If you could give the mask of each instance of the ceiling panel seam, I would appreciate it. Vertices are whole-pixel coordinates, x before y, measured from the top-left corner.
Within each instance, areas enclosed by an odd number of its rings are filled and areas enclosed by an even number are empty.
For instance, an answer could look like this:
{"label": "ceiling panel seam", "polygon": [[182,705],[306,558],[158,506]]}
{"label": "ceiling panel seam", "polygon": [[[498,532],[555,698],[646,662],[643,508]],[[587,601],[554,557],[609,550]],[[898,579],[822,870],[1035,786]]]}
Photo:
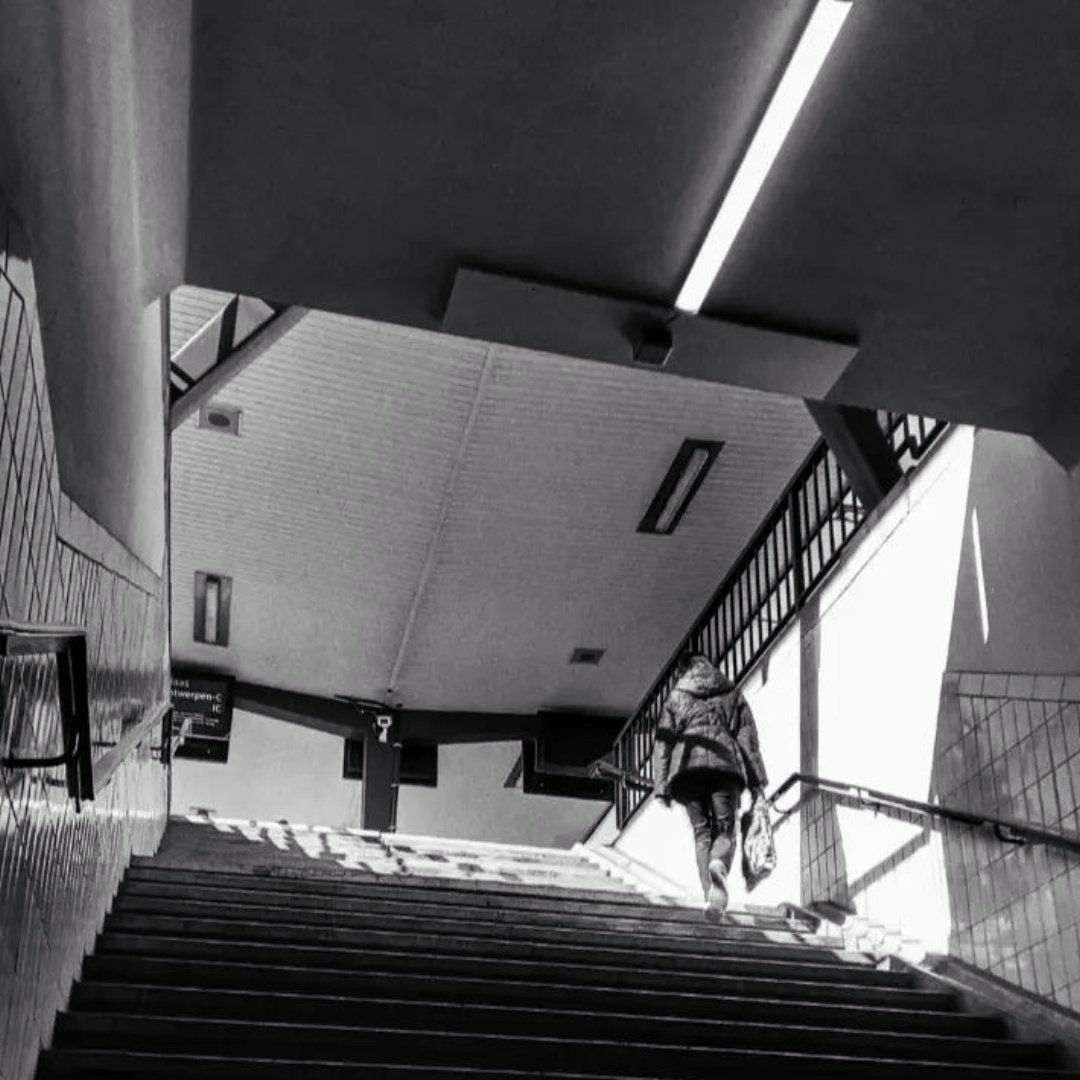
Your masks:
{"label": "ceiling panel seam", "polygon": [[457,483],[472,437],[495,362],[495,345],[488,345],[467,418],[459,440],[454,460],[445,485],[439,510],[422,569],[417,582],[409,612],[399,642],[388,683],[387,695],[394,693],[427,585],[434,566],[437,552],[453,500]]}

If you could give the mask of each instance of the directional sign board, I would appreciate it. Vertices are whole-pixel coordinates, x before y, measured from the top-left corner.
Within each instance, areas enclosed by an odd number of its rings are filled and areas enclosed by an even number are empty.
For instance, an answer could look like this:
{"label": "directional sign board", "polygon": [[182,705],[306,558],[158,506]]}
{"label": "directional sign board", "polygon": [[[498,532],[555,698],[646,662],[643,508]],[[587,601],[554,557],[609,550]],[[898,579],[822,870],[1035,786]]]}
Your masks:
{"label": "directional sign board", "polygon": [[231,731],[233,700],[233,678],[228,675],[177,668],[172,671],[173,732],[185,730],[186,734],[175,756],[223,763],[227,761]]}

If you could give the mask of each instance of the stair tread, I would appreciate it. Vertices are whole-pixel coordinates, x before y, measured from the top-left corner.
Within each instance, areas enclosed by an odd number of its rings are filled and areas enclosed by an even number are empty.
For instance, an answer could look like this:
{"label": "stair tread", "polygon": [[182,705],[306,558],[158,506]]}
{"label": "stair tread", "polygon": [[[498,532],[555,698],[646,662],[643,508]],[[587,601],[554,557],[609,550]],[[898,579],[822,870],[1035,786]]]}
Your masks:
{"label": "stair tread", "polygon": [[[280,1040],[302,1049],[303,1036],[348,1042],[355,1047],[364,1040],[392,1037],[411,1042],[421,1037],[451,1043],[559,1045],[563,1047],[586,1046],[597,1052],[604,1049],[671,1050],[671,1042],[639,1037],[618,1040],[594,1033],[585,1038],[564,1033],[528,1033],[479,1030],[463,1031],[441,1026],[364,1023],[360,1017],[352,1024],[303,1023],[215,1017],[164,1017],[145,1012],[121,1013],[85,1011],[64,1014],[61,1026],[69,1032],[134,1030],[146,1036],[174,1031],[191,1046],[198,1036],[219,1040],[228,1034],[242,1039]],[[926,1060],[937,1060],[934,1053],[964,1050],[1015,1059],[1053,1050],[1051,1042],[1021,1042],[921,1033],[898,1033],[863,1027],[850,1028],[717,1019],[686,1021],[683,1026],[694,1025],[693,1039],[677,1043],[680,1053],[712,1054],[736,1047],[693,1040],[706,1032],[726,1035],[729,1040],[737,1035],[754,1035],[764,1046],[777,1046],[797,1040],[867,1042],[867,1052],[889,1045],[894,1053],[904,1046],[927,1054]],[[868,1056],[852,1048],[846,1049],[845,1056]],[[642,1018],[627,1014],[626,1019],[638,1025]]]}
{"label": "stair tread", "polygon": [[[355,910],[358,901],[385,909],[427,907],[474,913],[487,911],[520,912],[547,918],[563,916],[581,919],[630,919],[677,927],[702,927],[702,903],[672,905],[643,902],[625,903],[585,902],[523,894],[487,893],[475,890],[466,891],[409,889],[402,891],[393,886],[348,882],[336,890],[337,880],[276,878],[221,874],[199,876],[199,880],[173,880],[164,876],[129,875],[120,889],[120,896],[161,895],[163,890],[178,898],[189,895],[225,896],[266,899],[283,906],[325,904],[328,910]],[[778,913],[770,917],[734,910],[727,912],[726,928],[771,929],[812,933],[811,923],[787,919]]]}
{"label": "stair tread", "polygon": [[586,950],[593,954],[631,953],[653,957],[709,958],[744,957],[803,959],[809,963],[837,963],[871,966],[873,962],[867,954],[821,943],[761,941],[735,937],[657,938],[642,930],[635,934],[517,926],[504,920],[481,925],[474,921],[422,918],[386,923],[358,912],[354,918],[360,925],[342,926],[338,922],[270,919],[265,908],[257,911],[247,906],[232,914],[212,905],[193,910],[185,906],[182,912],[133,910],[121,902],[106,920],[105,931],[126,929],[173,930],[227,925],[238,934],[245,929],[264,931],[269,939],[302,943],[309,940],[355,942],[372,945],[419,942],[429,938],[437,942],[477,943],[487,947],[501,944]]}
{"label": "stair tread", "polygon": [[575,875],[568,880],[568,875],[556,872],[532,875],[535,880],[521,881],[506,880],[506,874],[495,868],[471,876],[449,873],[419,873],[393,864],[386,872],[322,864],[318,860],[302,858],[280,859],[267,852],[266,857],[243,865],[229,864],[227,868],[208,866],[204,860],[163,860],[157,857],[136,857],[132,859],[131,869],[174,874],[226,875],[250,879],[268,877],[280,880],[299,880],[346,884],[351,883],[392,887],[439,889],[515,894],[558,895],[576,899],[639,903],[645,900],[645,895],[606,875],[598,868],[592,873]]}
{"label": "stair tread", "polygon": [[718,925],[705,921],[699,909],[694,920],[671,921],[664,919],[659,908],[646,916],[570,914],[560,911],[519,909],[493,905],[468,905],[435,901],[426,902],[365,899],[363,906],[345,901],[332,906],[332,899],[313,894],[262,893],[256,900],[248,890],[195,887],[180,890],[145,882],[141,888],[122,887],[112,910],[181,913],[205,911],[240,912],[257,905],[260,916],[294,914],[299,918],[416,921],[428,919],[458,922],[467,917],[469,925],[517,923],[524,926],[606,933],[639,931],[674,936],[682,940],[704,941],[735,935],[781,935],[811,944],[828,944],[831,939],[772,919],[759,926],[730,920]]}
{"label": "stair tread", "polygon": [[[314,944],[269,941],[256,938],[184,935],[112,928],[106,931],[99,940],[99,950],[172,954],[201,950],[216,954],[289,957],[302,962],[301,966],[327,966],[341,970],[357,970],[378,962],[407,965],[418,961],[432,969],[466,963],[487,971],[529,969],[540,971],[564,968],[567,960],[577,960],[572,969],[620,977],[680,978],[690,983],[710,980],[723,973],[703,964],[702,969],[678,954],[671,954],[671,960],[681,962],[668,967],[645,967],[633,962],[643,957],[631,948],[597,962],[596,957],[616,950],[590,950],[558,945],[515,943],[514,956],[508,943],[501,943],[496,955],[481,954],[472,949],[455,950],[447,940],[419,955],[416,951],[388,945],[375,948],[358,948],[325,942]],[[906,972],[883,971],[869,965],[728,956],[723,958],[723,969],[808,981],[827,979],[841,971],[845,982],[861,985],[911,986],[914,977]],[[484,939],[476,939],[484,945],[492,944]]]}
{"label": "stair tread", "polygon": [[[390,882],[364,878],[359,875],[316,874],[299,876],[283,874],[238,874],[224,870],[177,871],[148,866],[132,866],[124,883],[156,882],[179,888],[188,885],[207,888],[230,887],[263,895],[278,894],[304,896],[319,895],[337,899],[349,897],[410,901],[433,902],[438,894],[454,894],[454,904],[464,907],[527,907],[533,910],[599,914],[610,908],[611,913],[625,916],[633,912],[642,918],[654,918],[677,922],[701,923],[702,905],[689,902],[672,903],[634,893],[611,892],[589,893],[584,896],[558,889],[541,892],[503,887],[479,888],[480,883],[455,881],[447,883],[417,878],[399,878]],[[792,922],[779,914],[771,918],[732,910],[727,914],[731,924],[757,928],[768,927],[791,928]]]}
{"label": "stair tread", "polygon": [[837,982],[804,982],[757,976],[715,975],[705,988],[696,991],[681,982],[674,987],[622,986],[598,982],[588,983],[521,978],[521,974],[494,979],[479,977],[470,969],[464,973],[406,972],[377,967],[363,971],[229,960],[214,956],[207,958],[176,958],[127,953],[90,955],[84,963],[84,976],[116,982],[138,970],[144,978],[155,975],[171,981],[166,985],[202,985],[228,979],[245,983],[252,981],[262,988],[277,980],[293,988],[303,983],[326,986],[341,983],[354,990],[367,979],[382,989],[389,986],[420,991],[423,996],[452,988],[455,993],[471,992],[505,999],[512,995],[578,997],[603,995],[609,1000],[682,1002],[686,1006],[697,1004],[708,1007],[727,991],[758,991],[778,1000],[839,1000],[849,996],[859,1002],[870,1000],[901,1002],[944,1013],[955,1011],[957,997],[951,991],[895,986],[858,986]]}
{"label": "stair tread", "polygon": [[[46,1065],[67,1060],[85,1067],[104,1064],[140,1066],[142,1075],[232,1075],[242,1068],[261,1075],[293,1076],[300,1067],[307,1078],[338,1073],[353,1075],[365,1070],[376,1076],[391,1073],[455,1077],[486,1075],[501,1077],[534,1077],[540,1075],[558,1080],[625,1080],[626,1073],[572,1072],[513,1068],[508,1066],[495,1067],[381,1062],[322,1061],[311,1059],[285,1060],[258,1056],[230,1058],[214,1055],[145,1053],[97,1049],[53,1050],[45,1051]],[[1073,1074],[1057,1069],[983,1065],[973,1066],[969,1063],[927,1063],[909,1060],[852,1058],[841,1055],[809,1055],[767,1050],[736,1050],[725,1053],[730,1062],[746,1064],[748,1077],[771,1065],[783,1068],[805,1066],[804,1075],[819,1075],[832,1069],[834,1075],[863,1076],[868,1065],[873,1066],[876,1076],[889,1075],[903,1077],[916,1070],[923,1075],[1013,1077],[1019,1080],[1056,1079]],[[663,1080],[671,1074],[666,1070],[658,1074],[635,1073],[635,1080]]]}
{"label": "stair tread", "polygon": [[235,839],[251,842],[248,834],[253,831],[270,835],[332,836],[372,848],[399,851],[437,852],[448,855],[459,854],[493,854],[549,862],[581,862],[582,856],[573,850],[535,845],[400,833],[383,833],[351,827],[314,825],[281,821],[267,821],[211,816],[170,815],[168,832],[159,854],[178,842],[183,843],[185,834],[197,836],[202,849]]}
{"label": "stair tread", "polygon": [[[717,1005],[718,1017],[703,1017],[656,1010],[632,1012],[601,1008],[603,1001],[572,1008],[521,1004],[443,1001],[425,1001],[424,1015],[437,1011],[547,1018],[554,1014],[576,1018],[619,1018],[639,1022],[644,1018],[679,1024],[709,1024],[724,1019],[725,1011],[741,1007],[763,1013],[772,1010],[786,1017],[837,1016],[845,1020],[868,1019],[881,1025],[878,1030],[891,1031],[887,1024],[935,1021],[937,1026],[983,1031],[983,1035],[961,1035],[1000,1043],[1006,1028],[1001,1018],[959,1013],[937,1013],[884,1006],[756,998],[727,995],[707,999]],[[269,1012],[279,1006],[288,1017],[301,1008],[323,1017],[338,1009],[352,1017],[374,1008],[392,1010],[416,1005],[415,999],[386,996],[303,994],[285,991],[218,989],[138,983],[98,983],[85,981],[75,988],[72,1008],[92,1010],[104,1003],[118,1007],[131,1005],[131,1012],[153,1013],[155,1005],[166,1016],[186,1015],[176,1011],[186,1004],[196,1005],[216,1017],[227,1018],[228,1009],[256,1005]]]}

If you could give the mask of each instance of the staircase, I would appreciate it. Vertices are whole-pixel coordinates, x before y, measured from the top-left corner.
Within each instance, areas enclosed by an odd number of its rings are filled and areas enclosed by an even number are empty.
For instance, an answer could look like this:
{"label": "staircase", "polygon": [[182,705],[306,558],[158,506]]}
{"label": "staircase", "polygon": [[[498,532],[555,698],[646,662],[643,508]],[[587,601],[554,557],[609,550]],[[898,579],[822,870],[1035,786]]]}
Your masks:
{"label": "staircase", "polygon": [[724,927],[708,926],[699,911],[656,900],[612,879],[583,857],[560,851],[206,821],[172,821],[160,854],[133,862],[39,1069],[40,1080],[63,1077],[342,1078],[590,1077],[760,1077],[772,1070],[791,1076],[868,1077],[1062,1077],[1055,1046],[1013,1041],[999,1016],[965,1014],[956,995],[911,973],[879,969],[868,956],[838,949],[777,915],[732,914]]}

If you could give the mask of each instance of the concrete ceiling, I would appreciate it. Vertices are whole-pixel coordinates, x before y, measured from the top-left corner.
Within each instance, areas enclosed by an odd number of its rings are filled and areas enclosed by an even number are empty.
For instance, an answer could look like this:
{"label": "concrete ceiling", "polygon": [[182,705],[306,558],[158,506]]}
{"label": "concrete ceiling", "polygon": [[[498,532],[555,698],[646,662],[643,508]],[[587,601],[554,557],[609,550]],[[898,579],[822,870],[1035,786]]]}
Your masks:
{"label": "concrete ceiling", "polygon": [[437,329],[459,264],[467,263],[650,299],[671,300],[761,104],[811,6],[809,1],[686,0],[664,4],[641,0],[579,4],[545,0],[510,5],[492,0],[429,4],[327,0],[316,7],[291,0],[195,4],[188,281],[331,310]]}
{"label": "concrete ceiling", "polygon": [[[469,266],[662,305],[670,304],[811,6],[809,0],[624,0],[575,5],[548,0],[512,5],[476,0],[442,4],[195,0],[193,30],[193,81],[187,281],[431,330],[439,327],[458,269]],[[1080,322],[1070,292],[1080,273],[1080,156],[1074,149],[1080,109],[1074,86],[1080,51],[1080,8],[1066,0],[859,0],[704,309],[706,314],[859,341],[859,353],[828,393],[830,399],[919,412],[1033,433],[1066,465],[1080,457],[1080,426],[1072,423],[1080,396]]]}
{"label": "concrete ceiling", "polygon": [[[329,696],[339,692],[379,698],[393,681],[397,700],[408,708],[526,712],[563,706],[621,713],[633,707],[810,447],[816,433],[803,405],[792,399],[488,344],[314,311],[233,381],[219,400],[242,409],[240,438],[184,423],[174,434],[172,497],[173,655],[177,661],[222,667],[244,679]],[[669,537],[642,535],[635,530],[682,441],[687,437],[725,440],[724,450],[676,531]],[[231,639],[227,649],[192,643],[193,583],[197,569],[233,576]],[[196,320],[219,299],[185,287],[173,295],[175,325]],[[575,645],[608,650],[598,668],[568,665]]]}
{"label": "concrete ceiling", "polygon": [[[174,348],[230,290],[314,310],[221,394],[245,412],[239,440],[186,425],[175,435],[173,499],[175,656],[227,666],[245,678],[320,694],[379,696],[391,685],[406,707],[513,711],[565,706],[622,712],[633,706],[809,447],[815,434],[799,396],[903,410],[1030,433],[1067,466],[1080,459],[1080,320],[1069,295],[1080,274],[1080,155],[1073,150],[1080,114],[1073,78],[1080,55],[1080,8],[1066,0],[859,0],[699,318],[676,322],[673,375],[588,362],[625,363],[634,319],[666,314],[812,5],[811,0],[694,0],[438,4],[194,0],[186,281],[174,304]],[[677,534],[665,540],[633,531],[683,437],[723,438],[725,451]],[[191,581],[198,568],[235,577],[233,640],[226,652],[191,643]],[[567,667],[574,645],[609,649],[598,669]],[[786,332],[759,339],[744,324]],[[842,352],[809,338],[856,344]]]}

